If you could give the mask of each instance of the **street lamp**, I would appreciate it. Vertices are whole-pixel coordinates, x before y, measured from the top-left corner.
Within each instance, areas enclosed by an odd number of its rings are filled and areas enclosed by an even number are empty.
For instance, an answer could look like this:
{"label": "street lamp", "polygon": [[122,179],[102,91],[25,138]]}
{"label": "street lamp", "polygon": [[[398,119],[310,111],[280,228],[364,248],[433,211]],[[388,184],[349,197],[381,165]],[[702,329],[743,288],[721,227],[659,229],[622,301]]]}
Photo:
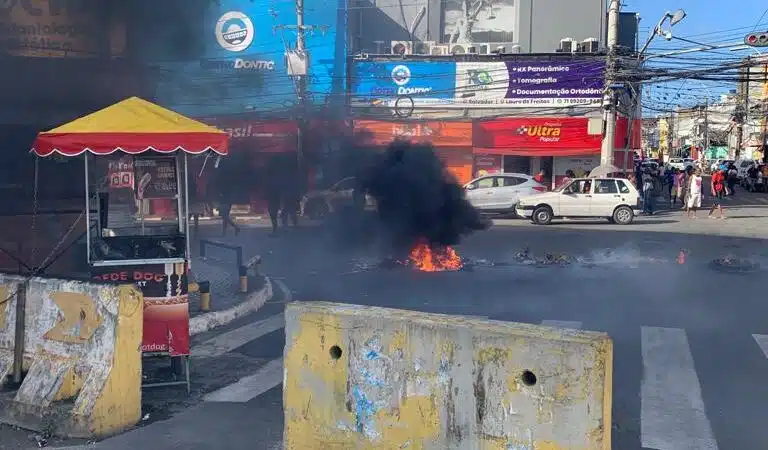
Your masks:
{"label": "street lamp", "polygon": [[670,29],[666,30],[662,30],[662,27],[668,19],[670,28],[682,21],[687,15],[685,11],[681,9],[679,9],[673,13],[668,11],[662,17],[654,28],[638,54],[638,59],[641,59],[643,55],[648,48],[654,37],[658,35],[662,36],[667,40],[671,40],[673,36]]}

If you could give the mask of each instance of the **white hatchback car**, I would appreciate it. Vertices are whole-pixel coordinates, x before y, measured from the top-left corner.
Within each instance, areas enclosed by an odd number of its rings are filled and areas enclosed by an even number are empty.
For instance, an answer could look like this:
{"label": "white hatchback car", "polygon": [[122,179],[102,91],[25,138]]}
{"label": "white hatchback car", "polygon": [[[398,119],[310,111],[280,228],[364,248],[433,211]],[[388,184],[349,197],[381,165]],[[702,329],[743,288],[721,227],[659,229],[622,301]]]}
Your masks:
{"label": "white hatchback car", "polygon": [[547,191],[547,187],[536,181],[530,175],[515,173],[500,173],[476,178],[465,185],[467,200],[478,210],[489,213],[500,213],[513,212],[520,197]]}
{"label": "white hatchback car", "polygon": [[636,188],[627,180],[620,178],[579,178],[563,185],[555,191],[523,197],[519,201],[516,208],[516,212],[519,216],[531,219],[534,223],[544,225],[549,224],[554,218],[593,218],[600,217],[608,219],[610,222],[624,225],[632,223],[636,211],[640,206],[640,195]]}

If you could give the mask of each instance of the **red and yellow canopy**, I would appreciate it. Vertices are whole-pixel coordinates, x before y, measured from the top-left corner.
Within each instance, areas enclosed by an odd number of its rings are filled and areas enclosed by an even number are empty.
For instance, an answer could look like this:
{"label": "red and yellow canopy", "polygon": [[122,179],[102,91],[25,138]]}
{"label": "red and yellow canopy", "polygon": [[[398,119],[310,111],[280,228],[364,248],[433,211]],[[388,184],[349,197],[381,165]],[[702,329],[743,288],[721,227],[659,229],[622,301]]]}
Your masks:
{"label": "red and yellow canopy", "polygon": [[210,150],[222,155],[226,155],[228,148],[228,135],[223,131],[196,121],[137,97],[132,97],[51,130],[38,134],[32,150],[39,156],[48,156],[55,153],[67,156],[74,156],[87,152],[99,155],[106,155],[119,151],[131,154],[137,154],[147,151],[169,153],[179,150],[193,154],[197,154]]}

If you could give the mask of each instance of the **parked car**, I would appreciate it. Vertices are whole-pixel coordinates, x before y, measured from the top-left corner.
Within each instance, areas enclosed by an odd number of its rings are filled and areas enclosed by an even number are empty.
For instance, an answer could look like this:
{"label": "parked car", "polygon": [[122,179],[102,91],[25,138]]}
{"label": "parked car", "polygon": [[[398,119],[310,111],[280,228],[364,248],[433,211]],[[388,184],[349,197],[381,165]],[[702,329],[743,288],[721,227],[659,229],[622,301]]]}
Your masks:
{"label": "parked car", "polygon": [[668,164],[671,168],[681,170],[681,171],[685,169],[685,163],[683,159],[684,158],[670,158]]}
{"label": "parked car", "polygon": [[578,178],[551,192],[543,193],[520,198],[515,212],[522,217],[529,218],[536,224],[545,225],[558,218],[607,218],[610,222],[624,225],[632,223],[635,216],[635,212],[640,206],[640,195],[636,188],[626,179],[618,178]]}
{"label": "parked car", "polygon": [[696,167],[696,162],[694,159],[690,158],[684,158],[683,161],[683,168],[686,169],[689,167]]}
{"label": "parked car", "polygon": [[477,209],[483,212],[494,213],[506,213],[513,212],[520,197],[547,191],[547,187],[533,179],[531,175],[516,173],[504,173],[482,176],[474,179],[464,186],[468,201]]}
{"label": "parked car", "polygon": [[[348,177],[337,182],[327,189],[311,191],[304,196],[301,203],[301,214],[312,219],[321,219],[329,214],[354,205],[355,197],[356,179],[353,177]],[[375,208],[375,200],[366,194],[365,199],[365,209]]]}

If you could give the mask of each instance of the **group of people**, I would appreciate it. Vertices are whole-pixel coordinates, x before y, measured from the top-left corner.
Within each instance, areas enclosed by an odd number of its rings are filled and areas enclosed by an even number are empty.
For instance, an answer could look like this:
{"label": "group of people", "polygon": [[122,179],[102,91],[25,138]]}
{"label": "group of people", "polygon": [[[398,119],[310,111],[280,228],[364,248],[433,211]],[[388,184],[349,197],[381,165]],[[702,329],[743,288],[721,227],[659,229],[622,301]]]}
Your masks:
{"label": "group of people", "polygon": [[[641,191],[643,200],[643,214],[654,215],[654,205],[657,191],[656,186],[661,185],[665,187],[668,195],[670,208],[676,208],[679,201],[687,216],[692,219],[697,219],[697,210],[701,208],[704,195],[704,189],[702,173],[701,169],[689,166],[682,170],[675,168],[665,170],[661,165],[657,171],[649,167],[639,168],[636,177],[637,188]],[[728,195],[733,195],[735,184],[728,168],[727,170],[718,170],[713,173],[710,185],[712,204],[708,217],[713,218],[725,218],[722,205],[723,199]]]}

